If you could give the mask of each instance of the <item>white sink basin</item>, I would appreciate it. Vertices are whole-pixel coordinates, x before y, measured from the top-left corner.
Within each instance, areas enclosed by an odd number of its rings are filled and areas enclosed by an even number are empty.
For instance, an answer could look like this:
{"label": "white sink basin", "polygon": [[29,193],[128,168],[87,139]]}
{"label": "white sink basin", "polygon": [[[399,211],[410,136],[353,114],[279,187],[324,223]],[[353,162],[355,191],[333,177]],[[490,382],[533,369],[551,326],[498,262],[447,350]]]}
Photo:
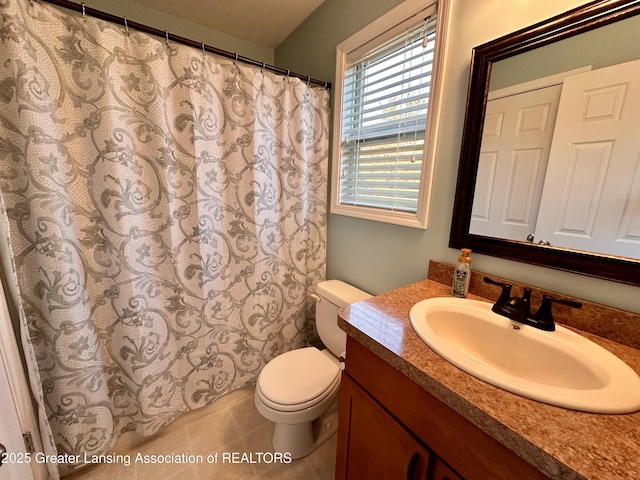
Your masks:
{"label": "white sink basin", "polygon": [[607,350],[584,337],[558,325],[554,332],[548,332],[510,320],[491,311],[492,304],[474,300],[445,297],[428,299],[415,304],[410,311],[411,324],[418,335],[429,347],[449,362],[468,373],[491,384],[522,396],[561,407],[595,413],[628,413],[640,410],[640,377],[625,363]]}

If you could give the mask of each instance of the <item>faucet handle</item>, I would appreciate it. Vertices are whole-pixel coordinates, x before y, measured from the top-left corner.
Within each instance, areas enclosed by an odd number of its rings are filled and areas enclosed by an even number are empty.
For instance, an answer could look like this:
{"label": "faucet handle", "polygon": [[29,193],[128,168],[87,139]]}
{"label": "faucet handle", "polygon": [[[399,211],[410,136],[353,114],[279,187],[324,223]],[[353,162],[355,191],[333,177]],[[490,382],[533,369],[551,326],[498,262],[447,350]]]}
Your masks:
{"label": "faucet handle", "polygon": [[559,303],[574,308],[582,308],[582,303],[578,301],[569,300],[546,295],[543,295],[542,303],[538,310],[533,317],[528,320],[534,322],[536,327],[549,331],[555,331],[555,325],[552,313],[552,303]]}
{"label": "faucet handle", "polygon": [[496,304],[502,305],[507,304],[511,297],[511,293],[512,285],[507,283],[500,282],[492,279],[488,277],[484,277],[484,282],[490,284],[502,287],[502,291],[500,296],[496,302]]}

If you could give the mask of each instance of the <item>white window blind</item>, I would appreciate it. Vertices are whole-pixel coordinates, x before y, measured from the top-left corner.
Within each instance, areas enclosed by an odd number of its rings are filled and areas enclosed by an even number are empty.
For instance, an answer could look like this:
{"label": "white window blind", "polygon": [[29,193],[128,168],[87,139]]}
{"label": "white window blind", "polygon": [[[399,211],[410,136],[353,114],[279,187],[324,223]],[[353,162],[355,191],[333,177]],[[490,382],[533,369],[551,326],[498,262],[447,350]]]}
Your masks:
{"label": "white window blind", "polygon": [[427,20],[421,19],[417,25],[373,50],[348,66],[343,79],[343,92],[339,202],[343,204],[406,212],[416,212],[418,203],[427,116],[436,38],[436,15],[431,15]]}

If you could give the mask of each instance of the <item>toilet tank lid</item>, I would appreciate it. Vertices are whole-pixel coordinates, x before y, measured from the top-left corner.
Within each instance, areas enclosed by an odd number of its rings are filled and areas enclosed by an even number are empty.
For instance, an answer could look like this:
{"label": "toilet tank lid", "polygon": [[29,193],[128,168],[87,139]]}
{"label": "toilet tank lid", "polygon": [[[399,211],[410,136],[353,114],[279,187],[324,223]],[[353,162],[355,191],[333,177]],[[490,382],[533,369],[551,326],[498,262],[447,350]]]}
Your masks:
{"label": "toilet tank lid", "polygon": [[359,301],[371,298],[371,295],[351,285],[339,280],[328,280],[317,283],[317,293],[320,297],[324,298],[339,307],[343,307]]}

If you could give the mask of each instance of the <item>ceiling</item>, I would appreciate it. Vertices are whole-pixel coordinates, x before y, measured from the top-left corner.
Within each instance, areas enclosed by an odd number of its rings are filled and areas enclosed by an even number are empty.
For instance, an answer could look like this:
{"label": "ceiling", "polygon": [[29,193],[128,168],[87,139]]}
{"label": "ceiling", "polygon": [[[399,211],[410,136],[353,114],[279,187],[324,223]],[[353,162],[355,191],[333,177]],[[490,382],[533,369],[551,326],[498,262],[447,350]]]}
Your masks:
{"label": "ceiling", "polygon": [[161,0],[136,0],[137,2],[153,8],[255,43],[259,45],[271,48],[275,48],[325,0]]}

